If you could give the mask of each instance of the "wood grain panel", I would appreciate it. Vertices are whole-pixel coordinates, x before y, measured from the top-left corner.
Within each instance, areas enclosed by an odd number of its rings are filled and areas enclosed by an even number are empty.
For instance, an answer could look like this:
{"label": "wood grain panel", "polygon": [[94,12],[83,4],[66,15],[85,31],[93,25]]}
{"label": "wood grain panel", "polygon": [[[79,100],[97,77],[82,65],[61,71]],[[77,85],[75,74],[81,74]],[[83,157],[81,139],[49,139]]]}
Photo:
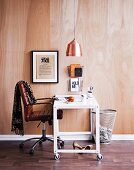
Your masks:
{"label": "wood grain panel", "polygon": [[[49,96],[56,94],[71,94],[67,89],[67,85],[68,77],[66,67],[73,63],[79,63],[84,66],[84,82],[83,93],[87,91],[87,87],[90,85],[94,86],[94,94],[98,100],[102,109],[106,108],[117,109],[117,116],[114,131],[114,133],[124,134],[125,133],[130,134],[134,132],[134,118],[133,114],[134,106],[134,97],[133,93],[134,85],[133,75],[134,69],[134,57],[133,59],[134,51],[134,0],[108,0],[76,0],[76,38],[81,45],[83,50],[83,57],[77,58],[66,57],[65,54],[67,43],[73,39],[73,19],[74,9],[72,0],[10,0],[0,0],[0,81],[1,79],[0,88],[0,134],[10,134],[11,116],[12,111],[14,87],[17,81],[23,79],[30,82],[36,97]],[[58,84],[35,84],[31,83],[31,51],[34,50],[59,50],[59,78],[60,80]],[[89,129],[89,114],[87,110],[82,111],[74,111],[65,111],[64,117],[60,124],[60,128],[64,131],[71,131],[73,130],[80,131]],[[27,134],[39,133],[39,129],[36,128],[37,123],[25,123],[25,130]],[[49,128],[47,133],[51,133],[51,128]]]}
{"label": "wood grain panel", "polygon": [[[13,0],[11,1],[7,0],[5,1],[0,1],[0,11],[2,11],[0,17],[1,21],[0,24],[0,33],[1,41],[0,45],[1,57],[0,55],[1,61],[0,65],[1,73],[1,86],[0,90],[1,96],[0,109],[1,107],[0,122],[1,120],[0,127],[0,134],[10,134],[11,124],[11,118],[13,102],[14,88],[17,81],[23,79],[31,83],[31,50],[48,50],[50,45],[50,32],[49,34],[50,26],[50,6],[48,0],[39,0],[38,2],[35,0],[32,1],[28,0]],[[39,84],[40,85],[34,84],[30,84],[35,92],[35,96],[40,97],[49,96],[49,85]],[[36,128],[38,122],[34,123],[25,123],[25,133],[35,133],[40,130]]]}

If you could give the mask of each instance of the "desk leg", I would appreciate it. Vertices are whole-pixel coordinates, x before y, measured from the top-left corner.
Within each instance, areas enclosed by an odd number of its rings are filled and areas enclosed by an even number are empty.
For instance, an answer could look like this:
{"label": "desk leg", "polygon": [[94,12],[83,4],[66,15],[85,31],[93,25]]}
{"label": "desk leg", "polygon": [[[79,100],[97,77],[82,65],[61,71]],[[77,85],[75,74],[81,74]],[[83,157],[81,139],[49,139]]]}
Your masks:
{"label": "desk leg", "polygon": [[57,152],[58,148],[57,147],[57,140],[58,126],[57,114],[57,110],[55,107],[53,111],[53,116],[54,120],[53,120],[54,134],[54,159],[57,160],[61,157],[60,156]]}
{"label": "desk leg", "polygon": [[53,113],[54,115],[53,116],[54,120],[53,120],[54,134],[54,154],[58,153],[57,152],[57,110],[55,107]]}
{"label": "desk leg", "polygon": [[90,123],[91,135],[92,140],[93,138],[93,118],[92,109],[89,109],[90,117]]}
{"label": "desk leg", "polygon": [[96,148],[98,155],[100,152],[100,117],[99,110],[99,106],[96,106]]}
{"label": "desk leg", "polygon": [[100,153],[100,111],[99,106],[96,106],[96,148],[97,156],[97,160],[102,160],[103,158],[103,157]]}

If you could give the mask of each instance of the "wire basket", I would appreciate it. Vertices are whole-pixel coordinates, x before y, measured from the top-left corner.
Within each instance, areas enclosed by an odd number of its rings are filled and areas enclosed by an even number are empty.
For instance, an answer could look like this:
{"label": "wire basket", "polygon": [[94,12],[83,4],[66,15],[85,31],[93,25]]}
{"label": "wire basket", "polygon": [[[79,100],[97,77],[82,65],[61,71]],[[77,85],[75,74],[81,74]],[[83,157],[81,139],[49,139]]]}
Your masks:
{"label": "wire basket", "polygon": [[100,113],[100,125],[109,129],[113,130],[114,125],[116,116],[116,112],[117,114],[116,110],[108,109],[104,110],[101,110]]}
{"label": "wire basket", "polygon": [[[117,112],[116,110],[108,109],[104,109],[106,110],[101,110],[100,113],[100,142],[103,143],[108,143],[110,142],[112,137],[112,133],[116,117]],[[96,125],[95,112],[93,112],[93,124]],[[95,132],[95,127],[94,130]]]}

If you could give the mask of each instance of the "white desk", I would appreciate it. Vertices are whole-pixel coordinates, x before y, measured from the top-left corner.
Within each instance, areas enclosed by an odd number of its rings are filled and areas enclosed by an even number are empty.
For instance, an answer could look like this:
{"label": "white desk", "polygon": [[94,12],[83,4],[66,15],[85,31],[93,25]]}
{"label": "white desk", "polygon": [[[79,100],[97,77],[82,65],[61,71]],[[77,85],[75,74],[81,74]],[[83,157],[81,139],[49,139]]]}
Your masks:
{"label": "white desk", "polygon": [[[53,110],[53,115],[54,121],[53,125],[54,135],[54,159],[57,160],[60,158],[59,152],[60,153],[95,153],[97,155],[97,159],[100,160],[103,158],[101,154],[100,153],[100,137],[99,126],[100,122],[99,111],[99,105],[94,96],[92,98],[86,99],[81,100],[81,99],[80,95],[73,95],[75,98],[75,100],[76,101],[67,103],[64,97],[69,97],[66,95],[57,95],[56,97],[60,100],[55,100]],[[59,123],[57,119],[57,110],[60,109],[93,109],[96,113],[96,148],[94,150],[90,150],[66,149],[58,149],[57,144],[57,137],[59,137],[63,135],[69,135],[69,132],[60,132],[59,129]],[[88,133],[93,133],[92,129],[92,127],[91,128],[91,132]],[[75,133],[78,134],[78,133],[79,132]],[[92,121],[91,124],[92,125]],[[93,135],[95,134],[91,134]]]}

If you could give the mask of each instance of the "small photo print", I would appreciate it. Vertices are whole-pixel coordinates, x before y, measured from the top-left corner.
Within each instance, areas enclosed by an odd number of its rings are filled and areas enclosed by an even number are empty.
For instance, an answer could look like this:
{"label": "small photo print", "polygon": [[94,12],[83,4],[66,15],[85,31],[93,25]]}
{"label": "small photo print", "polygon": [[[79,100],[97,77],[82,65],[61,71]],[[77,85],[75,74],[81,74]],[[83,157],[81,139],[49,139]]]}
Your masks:
{"label": "small photo print", "polygon": [[70,81],[70,88],[71,86],[70,90],[73,91],[79,91],[80,87],[80,83],[79,78],[71,78]]}

